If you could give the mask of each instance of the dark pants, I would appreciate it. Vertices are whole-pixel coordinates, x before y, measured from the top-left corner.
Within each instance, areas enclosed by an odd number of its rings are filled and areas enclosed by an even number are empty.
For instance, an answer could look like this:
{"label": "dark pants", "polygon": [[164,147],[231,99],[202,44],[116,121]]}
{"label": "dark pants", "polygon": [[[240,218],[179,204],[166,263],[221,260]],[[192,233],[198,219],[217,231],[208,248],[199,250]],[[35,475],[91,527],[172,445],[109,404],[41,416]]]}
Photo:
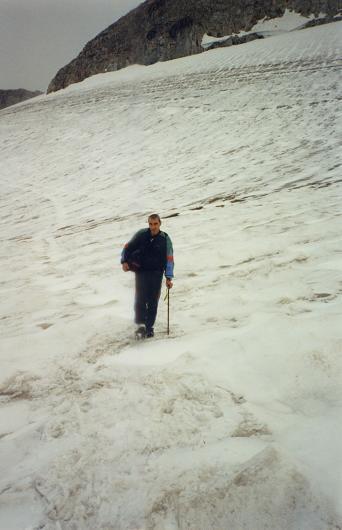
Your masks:
{"label": "dark pants", "polygon": [[156,318],[159,299],[160,297],[163,272],[161,271],[141,271],[135,273],[135,324],[145,324],[147,329],[151,329],[153,326]]}

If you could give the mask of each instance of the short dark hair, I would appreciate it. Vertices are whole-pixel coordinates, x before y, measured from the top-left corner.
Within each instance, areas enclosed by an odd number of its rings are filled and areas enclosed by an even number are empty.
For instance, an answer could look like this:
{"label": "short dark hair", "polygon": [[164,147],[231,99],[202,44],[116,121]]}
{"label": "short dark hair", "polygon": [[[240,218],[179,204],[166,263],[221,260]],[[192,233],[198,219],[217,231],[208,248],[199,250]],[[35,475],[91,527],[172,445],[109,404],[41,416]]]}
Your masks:
{"label": "short dark hair", "polygon": [[148,220],[155,219],[157,219],[160,223],[161,221],[160,216],[157,214],[151,214],[150,216],[149,214]]}

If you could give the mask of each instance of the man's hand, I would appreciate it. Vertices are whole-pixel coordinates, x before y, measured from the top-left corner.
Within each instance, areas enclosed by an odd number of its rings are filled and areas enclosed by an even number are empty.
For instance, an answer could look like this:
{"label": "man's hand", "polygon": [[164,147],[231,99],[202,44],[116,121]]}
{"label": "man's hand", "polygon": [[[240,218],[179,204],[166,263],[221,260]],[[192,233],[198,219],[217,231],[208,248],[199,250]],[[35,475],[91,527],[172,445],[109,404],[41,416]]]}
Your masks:
{"label": "man's hand", "polygon": [[166,285],[168,289],[171,289],[173,285],[173,283],[171,279],[167,278],[166,281]]}
{"label": "man's hand", "polygon": [[125,272],[129,271],[129,266],[127,262],[124,262],[122,265],[122,270]]}

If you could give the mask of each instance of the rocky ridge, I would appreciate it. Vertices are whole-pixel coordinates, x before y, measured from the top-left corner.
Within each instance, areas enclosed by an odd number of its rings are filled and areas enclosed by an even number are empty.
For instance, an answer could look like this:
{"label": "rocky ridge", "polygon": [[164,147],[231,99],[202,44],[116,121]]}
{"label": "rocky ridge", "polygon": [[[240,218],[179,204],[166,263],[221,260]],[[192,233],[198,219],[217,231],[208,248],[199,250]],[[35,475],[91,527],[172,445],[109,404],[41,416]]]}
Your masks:
{"label": "rocky ridge", "polygon": [[10,106],[32,98],[42,94],[42,92],[38,91],[30,91],[23,89],[9,89],[7,90],[0,90],[0,109],[2,109]]}
{"label": "rocky ridge", "polygon": [[146,1],[100,33],[86,45],[79,55],[67,65],[60,69],[48,87],[48,92],[55,91],[82,80],[92,75],[109,71],[115,71],[133,64],[149,65],[159,61],[165,61],[203,52],[202,37],[206,33],[215,37],[219,37],[250,30],[260,19],[281,17],[287,8],[304,16],[324,14],[331,17],[339,13],[342,8],[342,0],[186,0],[146,0]]}

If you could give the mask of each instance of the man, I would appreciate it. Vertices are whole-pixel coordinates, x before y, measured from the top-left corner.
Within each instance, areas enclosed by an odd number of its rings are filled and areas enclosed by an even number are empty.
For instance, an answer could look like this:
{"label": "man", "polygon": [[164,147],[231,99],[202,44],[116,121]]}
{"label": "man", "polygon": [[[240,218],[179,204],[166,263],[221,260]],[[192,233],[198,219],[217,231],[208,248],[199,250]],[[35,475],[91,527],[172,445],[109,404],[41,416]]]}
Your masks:
{"label": "man", "polygon": [[153,214],[148,217],[149,228],[139,230],[125,246],[122,252],[121,259],[122,269],[126,272],[130,270],[135,272],[135,322],[138,326],[136,333],[138,337],[154,337],[154,327],[160,295],[163,273],[165,273],[166,281],[166,285],[168,289],[172,288],[173,270],[174,266],[172,242],[167,233],[160,231],[161,221],[159,215]]}

